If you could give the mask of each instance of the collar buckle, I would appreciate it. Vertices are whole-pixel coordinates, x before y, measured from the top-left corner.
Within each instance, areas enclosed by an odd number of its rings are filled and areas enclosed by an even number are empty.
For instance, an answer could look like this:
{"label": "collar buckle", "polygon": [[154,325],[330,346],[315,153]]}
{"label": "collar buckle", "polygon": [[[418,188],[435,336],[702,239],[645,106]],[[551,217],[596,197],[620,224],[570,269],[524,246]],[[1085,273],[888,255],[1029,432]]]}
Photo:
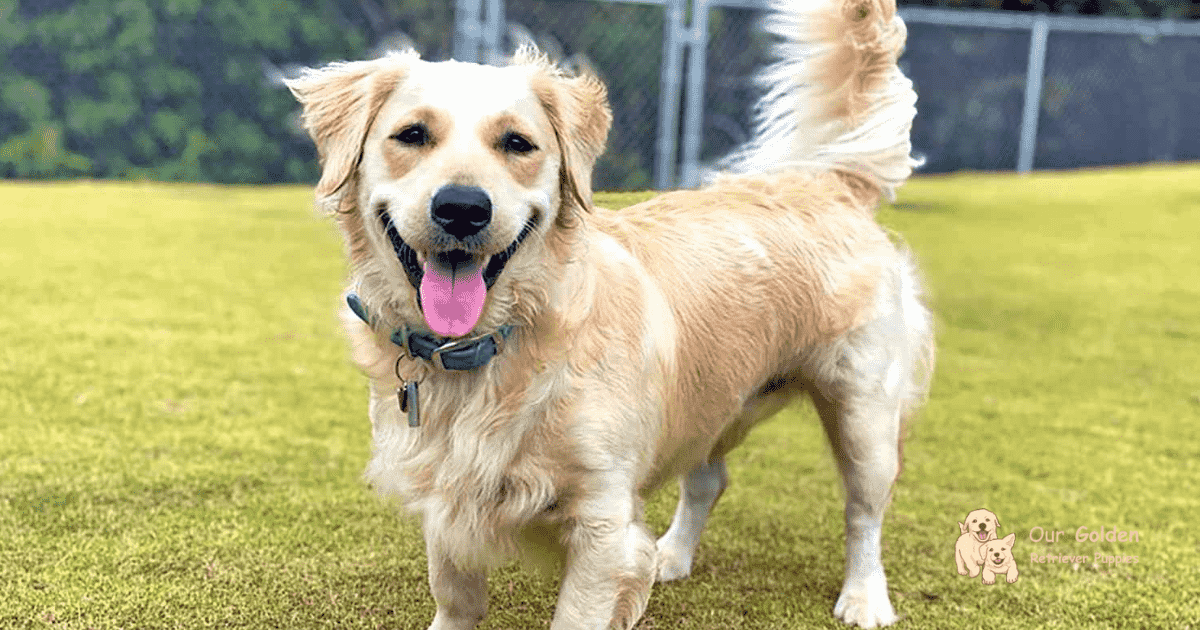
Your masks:
{"label": "collar buckle", "polygon": [[[488,339],[492,339],[495,345],[494,355],[498,355],[503,351],[506,339],[498,329],[497,331],[468,338],[449,340],[432,351],[429,359],[438,369],[447,370],[443,358],[444,353],[472,347]],[[406,329],[405,339],[407,352],[408,335]]]}

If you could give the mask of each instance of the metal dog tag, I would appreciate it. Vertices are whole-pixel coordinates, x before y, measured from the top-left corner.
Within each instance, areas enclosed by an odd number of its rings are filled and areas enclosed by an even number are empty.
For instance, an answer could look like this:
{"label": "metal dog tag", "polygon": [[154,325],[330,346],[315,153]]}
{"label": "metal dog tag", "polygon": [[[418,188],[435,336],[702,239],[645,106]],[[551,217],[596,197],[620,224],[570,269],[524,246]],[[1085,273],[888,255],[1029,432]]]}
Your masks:
{"label": "metal dog tag", "polygon": [[406,381],[403,388],[397,388],[397,394],[400,410],[407,413],[409,427],[420,427],[418,385],[418,381]]}
{"label": "metal dog tag", "polygon": [[428,372],[427,368],[419,362],[413,361],[405,363],[405,359],[411,359],[411,355],[402,353],[397,358],[395,369],[396,375],[401,385],[396,391],[400,410],[407,413],[409,427],[420,427],[418,384]]}

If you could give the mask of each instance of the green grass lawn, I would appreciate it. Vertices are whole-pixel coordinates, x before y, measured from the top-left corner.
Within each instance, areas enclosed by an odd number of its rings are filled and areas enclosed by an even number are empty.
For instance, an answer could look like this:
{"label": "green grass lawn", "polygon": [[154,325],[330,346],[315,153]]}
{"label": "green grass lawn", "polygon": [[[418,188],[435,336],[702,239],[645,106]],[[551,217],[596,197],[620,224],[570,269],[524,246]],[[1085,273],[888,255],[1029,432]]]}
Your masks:
{"label": "green grass lawn", "polygon": [[[345,270],[333,225],[314,216],[309,188],[94,183],[5,183],[0,189],[0,628],[425,628],[433,613],[417,526],[381,505],[359,480],[370,448],[365,381],[351,367],[333,315]],[[925,271],[938,324],[939,365],[929,404],[912,428],[885,533],[885,556],[894,602],[907,628],[1200,628],[1200,166],[1038,174],[918,177],[880,217],[914,247]],[[732,485],[712,518],[692,579],[655,588],[641,629],[830,627],[843,561],[840,489],[818,422],[807,408],[796,408],[761,428],[731,458]],[[999,514],[1002,534],[1015,533],[1020,581],[987,586],[956,574],[952,555],[958,521],[979,506]],[[492,574],[490,629],[546,628],[556,596],[553,578],[512,568]],[[1076,528],[1139,530],[1137,543],[1075,542]],[[676,495],[670,487],[647,508],[653,528],[665,530]],[[1090,557],[1067,565],[1031,563],[1033,553]],[[1029,541],[1033,527],[1067,533],[1056,543]],[[1095,554],[1138,556],[1137,564],[1095,563]],[[603,205],[622,206],[638,196],[597,195]]]}

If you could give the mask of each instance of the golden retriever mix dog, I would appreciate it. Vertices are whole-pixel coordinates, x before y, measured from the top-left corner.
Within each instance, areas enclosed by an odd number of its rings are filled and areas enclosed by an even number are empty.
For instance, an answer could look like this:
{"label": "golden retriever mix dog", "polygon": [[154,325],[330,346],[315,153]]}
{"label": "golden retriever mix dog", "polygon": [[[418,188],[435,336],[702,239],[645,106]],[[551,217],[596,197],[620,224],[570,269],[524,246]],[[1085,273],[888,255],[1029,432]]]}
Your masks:
{"label": "golden retriever mix dog", "polygon": [[[931,327],[910,256],[875,222],[874,209],[912,173],[909,136],[916,95],[896,64],[906,36],[892,0],[787,1],[774,8],[765,28],[781,37],[754,140],[723,162],[714,182],[699,190],[671,192],[617,213],[592,206],[590,172],[605,143],[611,120],[604,86],[593,76],[570,76],[527,47],[506,67],[420,60],[414,52],[308,70],[290,83],[323,161],[317,204],[335,214],[346,241],[352,272],[343,319],[358,363],[369,377],[374,451],[365,476],[378,493],[395,499],[422,519],[435,612],[431,629],[473,629],[486,614],[486,571],[513,558],[558,558],[563,576],[552,629],[632,628],[644,611],[653,582],[687,577],[708,515],[728,483],[724,458],[755,425],[805,393],[813,399],[845,478],[846,574],[834,616],[866,628],[896,621],[880,556],[883,517],[900,464],[902,424],[924,396],[933,354]],[[681,498],[670,529],[656,543],[643,519],[643,497],[672,478],[680,478]]]}

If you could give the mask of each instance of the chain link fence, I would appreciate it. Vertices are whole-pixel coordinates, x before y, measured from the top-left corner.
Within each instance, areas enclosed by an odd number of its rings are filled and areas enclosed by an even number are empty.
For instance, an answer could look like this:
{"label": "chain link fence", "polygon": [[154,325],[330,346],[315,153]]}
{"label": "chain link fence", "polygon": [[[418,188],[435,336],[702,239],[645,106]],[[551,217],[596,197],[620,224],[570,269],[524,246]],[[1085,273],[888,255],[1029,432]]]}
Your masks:
{"label": "chain link fence", "polygon": [[[765,0],[321,0],[207,0],[203,2],[127,0],[115,5],[77,0],[0,5],[0,88],[0,177],[116,177],[251,183],[310,180],[317,174],[315,151],[296,121],[296,104],[281,82],[300,66],[367,57],[410,45],[429,59],[499,62],[522,42],[532,40],[563,64],[591,67],[608,84],[615,117],[607,151],[597,166],[596,184],[603,189],[623,190],[695,185],[704,166],[747,139],[751,108],[762,91],[751,78],[768,60],[768,40],[754,30]],[[925,172],[1054,168],[1200,159],[1200,22],[1104,18],[906,6],[900,10],[909,26],[908,48],[900,63],[913,79],[920,99],[913,129],[914,151],[927,157]]]}
{"label": "chain link fence", "polygon": [[1034,168],[1063,168],[1157,161],[1200,160],[1200,37],[1146,37],[1135,35],[1053,32],[1049,40],[1034,163]]}
{"label": "chain link fence", "polygon": [[1012,169],[1017,164],[1028,51],[1030,47],[1030,34],[1026,32],[966,27],[949,28],[933,25],[909,24],[909,41],[900,66],[913,81],[918,94],[918,112],[912,131],[914,151],[926,160],[920,172],[943,172],[964,169]]}
{"label": "chain link fence", "polygon": [[655,142],[661,89],[663,14],[662,8],[644,4],[597,2],[593,0],[509,0],[506,9],[507,21],[504,36],[505,54],[524,41],[532,41],[559,63],[575,69],[586,68],[597,74],[608,86],[613,115],[613,126],[605,154],[598,160],[594,177],[598,187],[614,190],[638,190],[652,187]]}
{"label": "chain link fence", "polygon": [[986,170],[1074,168],[1160,161],[1200,160],[1200,43],[1200,24],[1163,21],[907,9],[901,11],[909,27],[909,41],[901,64],[914,82],[920,99],[913,129],[914,150],[927,156],[924,172],[945,172],[965,169]]}
{"label": "chain link fence", "polygon": [[[458,14],[466,19],[458,23],[454,56],[460,60],[499,63],[524,41],[532,41],[562,65],[588,68],[607,83],[614,118],[606,153],[599,159],[594,179],[597,188],[609,190],[634,190],[671,187],[685,170],[684,178],[694,178],[699,161],[718,158],[748,138],[749,107],[759,95],[749,79],[754,70],[767,62],[767,41],[753,28],[761,12],[750,6],[715,7],[705,12],[703,21],[691,20],[686,0],[638,0],[617,2],[582,0],[457,0]],[[700,60],[704,69],[696,72],[693,58]],[[689,128],[703,129],[689,138]]]}
{"label": "chain link fence", "polygon": [[[920,101],[913,129],[914,152],[927,158],[922,172],[1070,167],[1200,159],[1200,23],[907,8],[900,10],[910,29],[902,69],[914,80]],[[608,153],[597,166],[596,187],[613,190],[694,185],[702,168],[747,138],[751,108],[762,87],[754,84],[752,74],[767,61],[768,41],[753,29],[761,14],[761,0],[458,0],[459,15],[470,15],[478,24],[459,26],[459,36],[474,34],[472,46],[455,45],[455,57],[498,61],[524,38],[570,64],[587,64],[608,83],[615,118]],[[489,16],[503,16],[502,30]],[[463,5],[476,6],[474,13],[461,11]]]}

